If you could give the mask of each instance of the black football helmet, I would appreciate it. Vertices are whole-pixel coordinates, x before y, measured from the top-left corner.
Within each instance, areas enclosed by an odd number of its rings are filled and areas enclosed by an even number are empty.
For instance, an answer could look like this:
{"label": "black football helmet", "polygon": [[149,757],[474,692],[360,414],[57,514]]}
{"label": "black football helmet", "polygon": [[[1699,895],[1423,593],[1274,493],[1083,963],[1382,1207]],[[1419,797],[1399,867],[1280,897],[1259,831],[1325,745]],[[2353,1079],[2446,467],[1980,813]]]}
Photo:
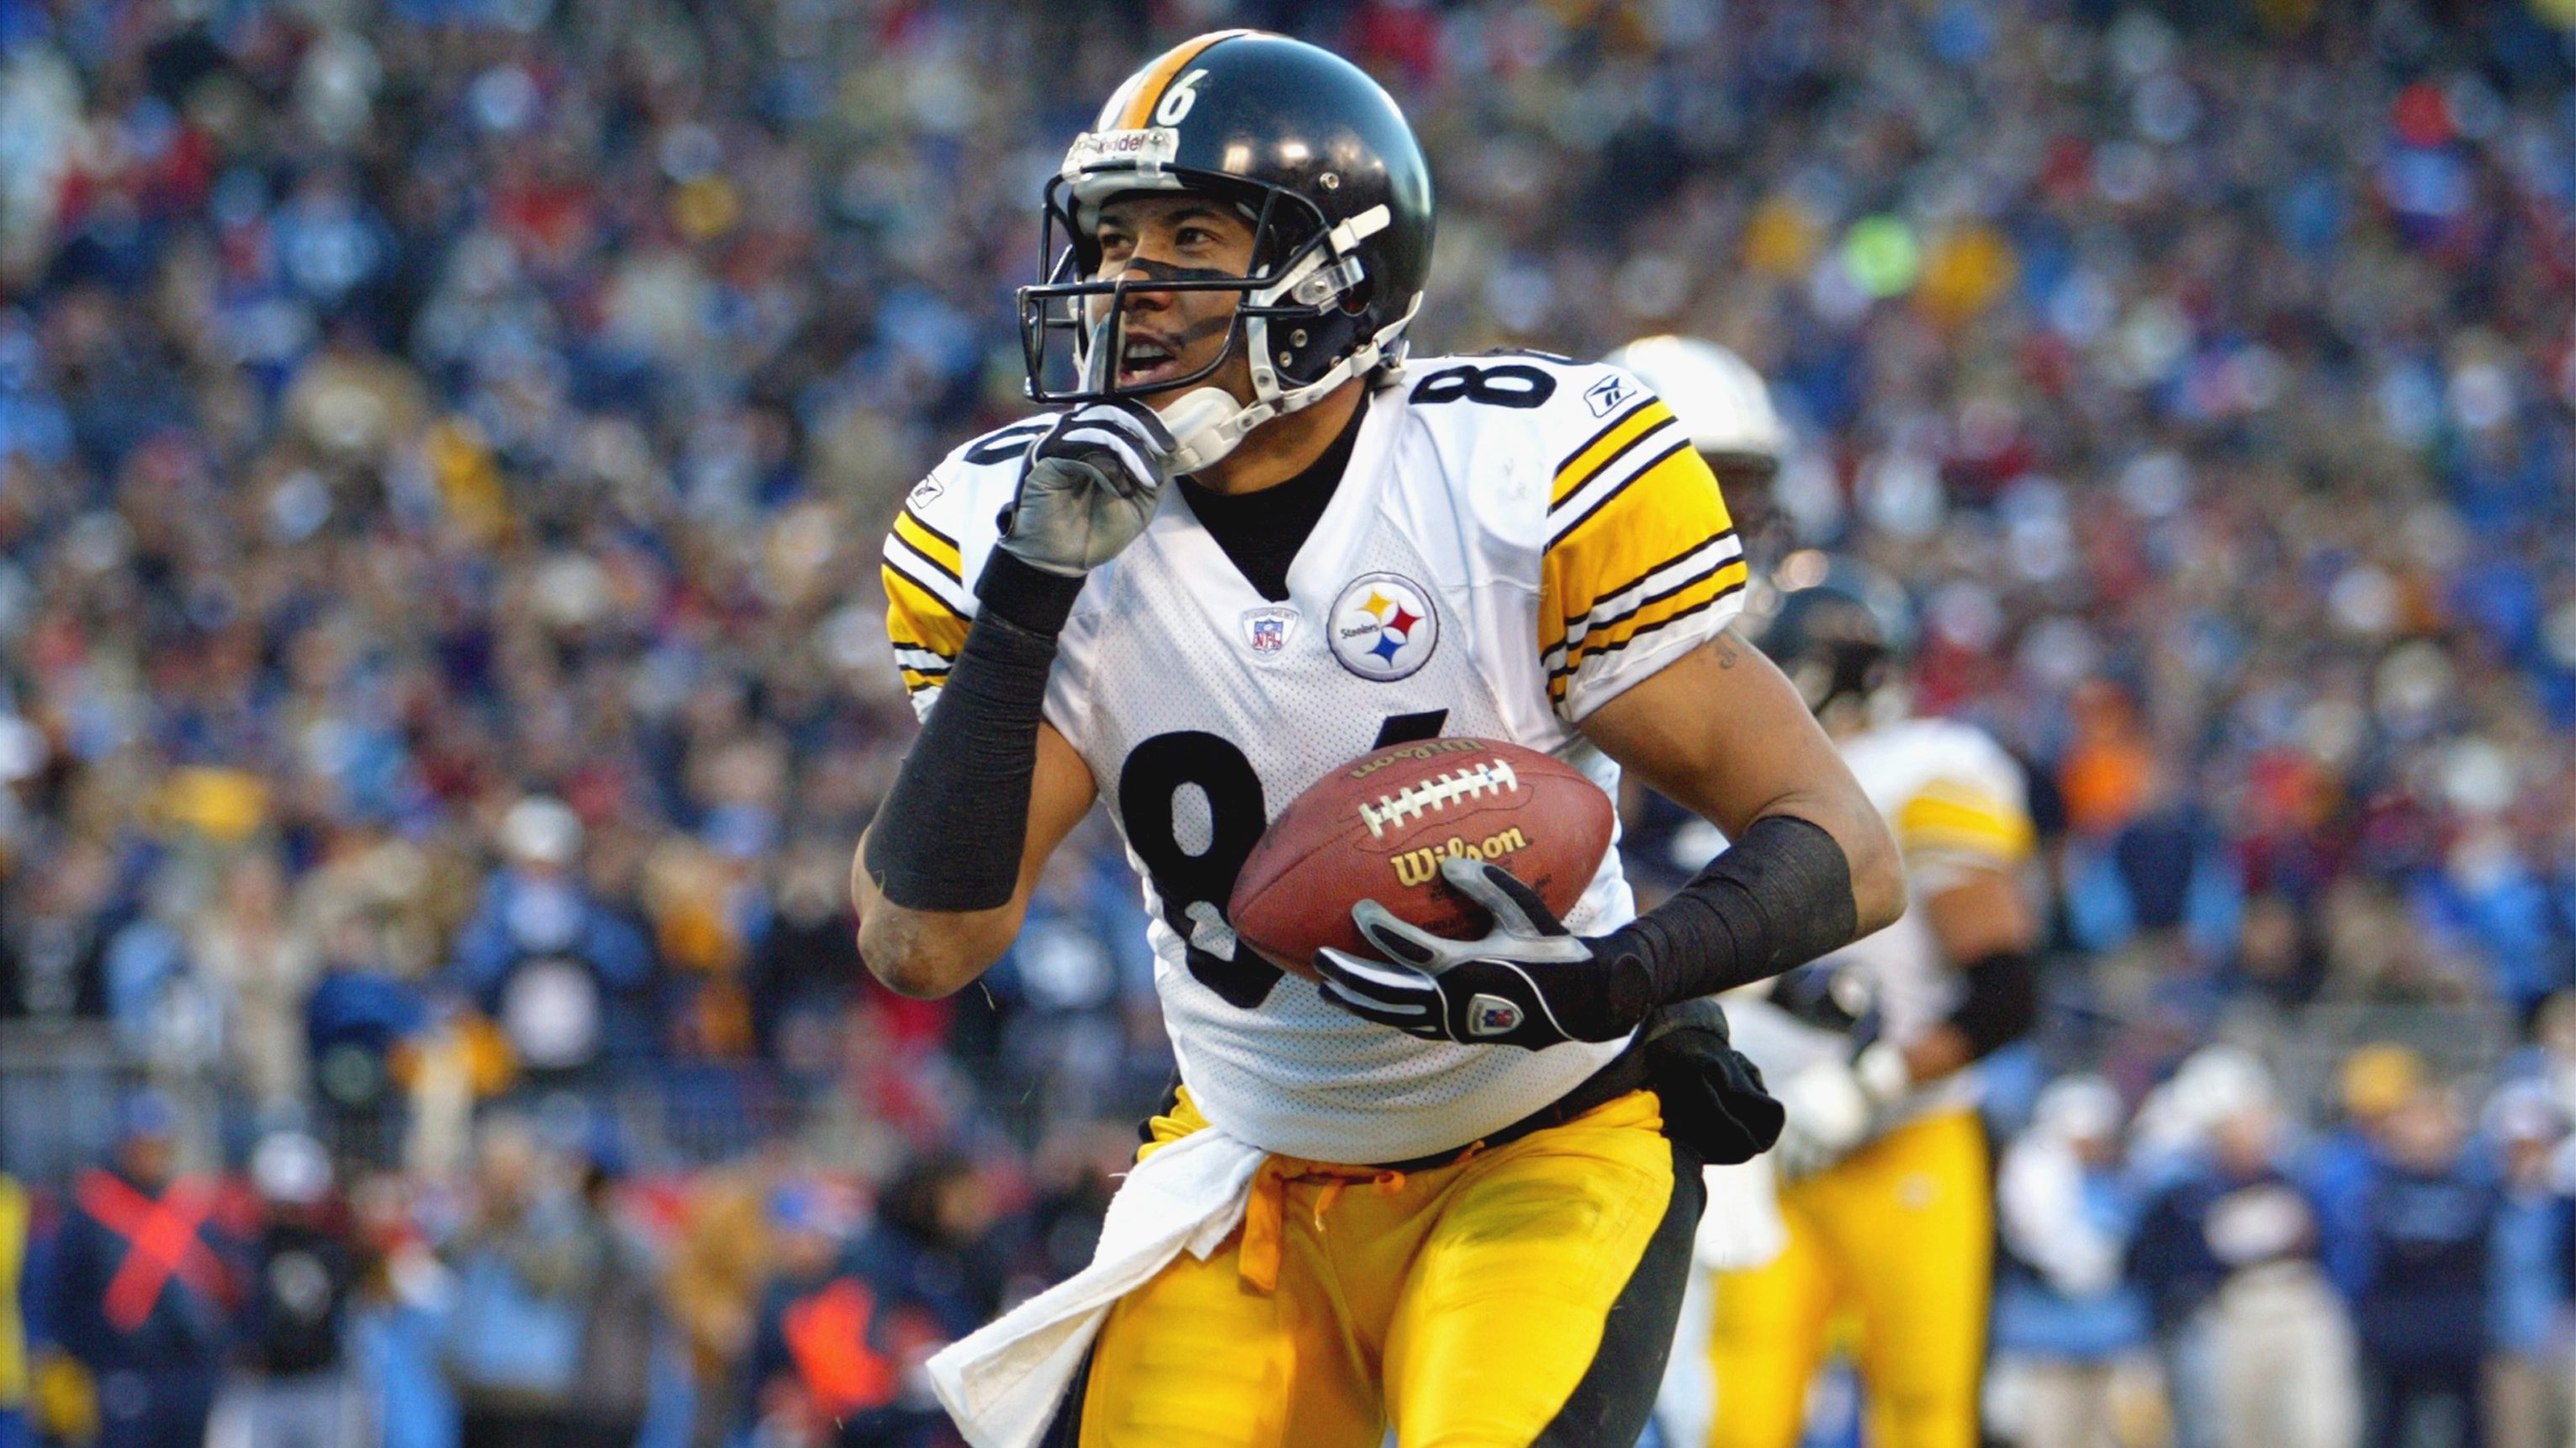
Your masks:
{"label": "black football helmet", "polygon": [[1821,718],[1837,710],[1856,706],[1864,711],[1890,682],[1913,646],[1913,628],[1905,594],[1890,578],[1857,560],[1802,550],[1784,559],[1773,575],[1779,599],[1757,642],[1792,681],[1812,711]]}
{"label": "black football helmet", "polygon": [[[1208,379],[1236,346],[1246,352],[1256,398],[1226,425],[1234,438],[1274,416],[1300,410],[1350,378],[1402,360],[1404,331],[1419,304],[1433,242],[1433,199],[1427,166],[1408,123],[1387,93],[1352,63],[1310,44],[1255,30],[1227,30],[1196,37],[1155,59],[1121,85],[1045,187],[1041,262],[1046,280],[1018,291],[1029,397],[1044,404],[1075,404],[1140,393],[1178,392]],[[1095,226],[1102,203],[1134,191],[1184,191],[1225,197],[1253,224],[1256,243],[1250,275],[1102,279]],[[1114,384],[1127,292],[1221,290],[1239,293],[1228,352],[1190,376],[1127,390]]]}

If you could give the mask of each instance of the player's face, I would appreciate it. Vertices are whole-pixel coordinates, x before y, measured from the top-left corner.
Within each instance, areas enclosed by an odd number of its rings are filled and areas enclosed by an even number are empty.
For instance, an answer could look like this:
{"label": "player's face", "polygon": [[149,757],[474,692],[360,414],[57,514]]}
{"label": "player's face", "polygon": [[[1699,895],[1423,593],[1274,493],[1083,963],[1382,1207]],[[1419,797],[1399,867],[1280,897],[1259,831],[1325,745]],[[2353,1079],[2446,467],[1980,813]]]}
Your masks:
{"label": "player's face", "polygon": [[[1230,205],[1207,197],[1179,194],[1124,196],[1103,205],[1095,236],[1101,252],[1100,280],[1173,280],[1243,276],[1250,270],[1255,240],[1252,227]],[[1240,291],[1220,290],[1132,291],[1125,296],[1121,350],[1112,367],[1115,384],[1152,395],[1155,382],[1186,378],[1226,352]],[[1252,397],[1248,364],[1238,350],[1207,381],[1248,402]],[[1091,304],[1105,309],[1106,298]]]}

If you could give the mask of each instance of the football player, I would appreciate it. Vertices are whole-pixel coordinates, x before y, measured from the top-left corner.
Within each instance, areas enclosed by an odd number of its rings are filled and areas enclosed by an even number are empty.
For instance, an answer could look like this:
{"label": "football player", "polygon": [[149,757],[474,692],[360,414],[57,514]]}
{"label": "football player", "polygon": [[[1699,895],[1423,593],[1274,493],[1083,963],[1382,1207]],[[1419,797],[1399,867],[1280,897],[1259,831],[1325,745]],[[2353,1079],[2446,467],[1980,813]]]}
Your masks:
{"label": "football player", "polygon": [[[1986,1335],[1993,1207],[1973,1062],[2028,1032],[2037,1006],[2032,957],[2038,929],[2020,875],[2034,843],[2019,767],[1987,734],[1964,723],[1907,715],[1898,673],[1910,634],[1902,595],[1891,581],[1861,565],[1810,551],[1790,554],[1774,572],[1784,592],[1761,644],[1795,684],[1895,833],[1907,878],[1909,905],[1896,922],[1801,970],[1727,996],[1737,1045],[1761,1067],[1788,1114],[1778,1146],[1757,1162],[1710,1168],[1711,1213],[1702,1254],[1734,1267],[1714,1274],[1709,1344],[1716,1405],[1708,1442],[1718,1448],[1791,1448],[1800,1438],[1811,1376],[1832,1341],[1852,1344],[1862,1380],[1872,1444],[1885,1448],[1974,1448]],[[1719,1203],[1771,1204],[1776,1176],[1776,1208],[1719,1217]]]}
{"label": "football player", "polygon": [[[1182,1079],[1112,1210],[1094,1266],[1061,1290],[1114,1279],[1114,1304],[1009,1338],[1053,1293],[931,1364],[973,1442],[1032,1442],[1028,1362],[1056,1364],[1098,1324],[1077,1383],[1038,1374],[1056,1443],[1377,1446],[1390,1423],[1406,1444],[1619,1444],[1640,1433],[1661,1371],[1699,1205],[1699,1157],[1645,1082],[1649,1013],[1795,966],[1893,919],[1903,891],[1887,830],[1784,675],[1727,632],[1746,574],[1715,480],[1658,398],[1621,370],[1532,355],[1406,359],[1433,239],[1431,181],[1404,116],[1363,72],[1325,51],[1275,35],[1228,30],[1184,42],[1124,82],[1045,188],[1048,278],[1020,296],[1032,397],[1059,410],[965,443],[910,494],[885,548],[890,631],[925,726],[853,862],[867,965],[895,990],[935,997],[972,982],[1010,943],[1044,860],[1096,799],[1105,803],[1144,882],[1161,999]],[[1608,788],[1624,766],[1719,823],[1737,844],[1662,907],[1636,918],[1614,851],[1563,921],[1496,865],[1453,860],[1444,878],[1493,912],[1491,934],[1452,942],[1355,909],[1380,958],[1327,954],[1319,988],[1238,947],[1223,912],[1238,870],[1273,814],[1331,768],[1373,747],[1446,733],[1504,738],[1570,759]],[[1013,1385],[986,1393],[941,1365],[996,1334]],[[1239,1161],[1258,1160],[1220,1206],[1174,1162]],[[1187,1200],[1185,1231],[1138,1229],[1144,1214]]]}

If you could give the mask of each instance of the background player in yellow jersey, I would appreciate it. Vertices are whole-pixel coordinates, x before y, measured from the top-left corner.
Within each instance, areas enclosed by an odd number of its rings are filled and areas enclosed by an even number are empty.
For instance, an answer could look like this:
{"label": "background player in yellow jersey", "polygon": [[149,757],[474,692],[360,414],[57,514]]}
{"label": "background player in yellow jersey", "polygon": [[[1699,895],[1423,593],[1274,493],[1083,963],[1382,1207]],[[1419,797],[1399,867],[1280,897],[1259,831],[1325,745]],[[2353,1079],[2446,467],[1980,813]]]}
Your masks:
{"label": "background player in yellow jersey", "polygon": [[[1067,410],[966,443],[912,493],[886,548],[891,633],[925,727],[861,848],[852,879],[868,966],[899,991],[941,995],[974,980],[1009,944],[1045,859],[1096,798],[1107,807],[1145,884],[1160,995],[1183,1081],[1113,1205],[1091,1268],[931,1361],[932,1381],[973,1442],[1377,1448],[1389,1423],[1409,1447],[1625,1444],[1641,1430],[1662,1368],[1698,1212],[1701,1156],[1757,1147],[1697,1130],[1734,1060],[1656,1012],[1806,961],[1892,919],[1902,891],[1886,829],[1784,676],[1726,632],[1747,576],[1716,482],[1662,402],[1622,370],[1531,355],[1406,359],[1433,236],[1429,177],[1402,114],[1362,72],[1314,46],[1239,30],[1198,37],[1150,63],[1115,92],[1046,191],[1047,218],[1067,245],[1021,302],[1034,396]],[[1613,789],[1623,765],[1723,827],[1736,844],[1652,913],[1638,918],[1614,850],[1563,922],[1496,866],[1455,860],[1443,872],[1496,919],[1479,941],[1442,941],[1359,917],[1382,959],[1327,954],[1320,988],[1239,949],[1223,913],[1236,873],[1273,813],[1333,766],[1374,746],[1443,733],[1499,737],[1557,754]]]}
{"label": "background player in yellow jersey", "polygon": [[[1810,1381],[1831,1343],[1847,1343],[1858,1356],[1874,1448],[1968,1448],[1975,1443],[1991,1269],[1992,1189],[1971,1064],[2027,1031],[2036,1005],[2030,953],[2038,931],[2019,876],[2033,843],[2019,766],[1984,732],[1957,722],[1909,716],[1900,676],[1911,631],[1904,598],[1891,581],[1854,561],[1804,551],[1755,561],[1781,591],[1760,646],[1789,674],[1893,829],[1904,862],[1910,903],[1898,922],[1805,969],[1728,997],[1738,1045],[1759,1064],[1788,1112],[1781,1143],[1762,1161],[1712,1169],[1702,1254],[1727,1266],[1713,1276],[1707,1343],[1715,1403],[1679,1391],[1666,1422],[1706,1422],[1715,1448],[1788,1448],[1799,1439]],[[1789,441],[1760,377],[1731,353],[1695,338],[1649,338],[1612,355],[1664,395],[1740,497],[1770,479]]]}

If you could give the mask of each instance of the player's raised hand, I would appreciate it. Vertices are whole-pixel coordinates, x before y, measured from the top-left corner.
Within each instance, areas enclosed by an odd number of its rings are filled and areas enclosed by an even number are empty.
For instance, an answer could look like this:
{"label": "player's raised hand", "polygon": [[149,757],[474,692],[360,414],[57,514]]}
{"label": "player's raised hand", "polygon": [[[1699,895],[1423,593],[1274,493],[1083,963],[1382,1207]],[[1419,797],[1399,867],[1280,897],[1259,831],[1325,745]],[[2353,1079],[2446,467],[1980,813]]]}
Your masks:
{"label": "player's raised hand", "polygon": [[1109,560],[1141,533],[1154,514],[1175,440],[1154,411],[1137,401],[1116,398],[1071,409],[1031,446],[1012,508],[1006,518],[1000,546],[1036,568],[1075,578]]}
{"label": "player's raised hand", "polygon": [[1457,941],[1432,934],[1398,919],[1374,901],[1363,900],[1351,912],[1360,931],[1386,959],[1378,962],[1326,947],[1314,958],[1323,998],[1361,1017],[1426,1039],[1540,1049],[1570,1041],[1610,1041],[1636,1029],[1655,1004],[1644,965],[1631,956],[1604,957],[1585,939],[1572,935],[1529,887],[1496,864],[1453,856],[1441,865],[1444,881],[1491,912],[1495,927],[1479,940]]}

